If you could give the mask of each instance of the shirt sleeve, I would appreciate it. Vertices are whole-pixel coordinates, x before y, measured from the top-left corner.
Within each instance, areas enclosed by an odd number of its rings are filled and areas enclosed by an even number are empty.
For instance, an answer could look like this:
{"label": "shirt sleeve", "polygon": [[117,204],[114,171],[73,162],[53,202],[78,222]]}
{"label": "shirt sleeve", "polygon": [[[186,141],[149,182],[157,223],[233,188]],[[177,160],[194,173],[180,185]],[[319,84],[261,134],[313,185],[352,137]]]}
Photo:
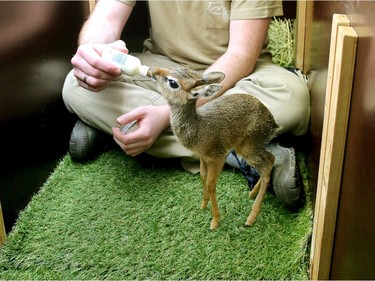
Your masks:
{"label": "shirt sleeve", "polygon": [[128,5],[132,7],[134,7],[137,1],[138,0],[118,0],[116,1],[121,2]]}
{"label": "shirt sleeve", "polygon": [[283,12],[282,1],[280,0],[238,0],[233,0],[231,4],[231,8],[230,19],[235,20],[252,19],[273,17],[278,16],[282,16]]}

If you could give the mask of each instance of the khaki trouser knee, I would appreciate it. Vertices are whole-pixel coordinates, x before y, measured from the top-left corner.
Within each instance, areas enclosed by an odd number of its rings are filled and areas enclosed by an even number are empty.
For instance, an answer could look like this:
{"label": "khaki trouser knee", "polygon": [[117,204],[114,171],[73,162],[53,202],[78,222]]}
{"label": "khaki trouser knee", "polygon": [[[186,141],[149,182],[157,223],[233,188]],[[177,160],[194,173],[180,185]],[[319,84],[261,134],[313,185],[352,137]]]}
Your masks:
{"label": "khaki trouser knee", "polygon": [[270,111],[274,117],[276,122],[279,126],[278,135],[288,133],[297,136],[303,135],[307,132],[310,118],[310,99],[308,87],[303,80],[293,73],[281,67],[276,65],[265,59],[259,59],[253,73],[238,82],[235,86],[224,94],[247,93],[253,95],[261,101]]}
{"label": "khaki trouser knee", "polygon": [[[123,79],[112,81],[109,87],[100,93],[91,92],[79,86],[72,70],[68,75],[65,82],[63,90],[63,98],[66,106],[69,111],[78,115],[79,118],[91,126],[112,135],[111,127],[120,127],[116,121],[117,117],[133,110],[138,107],[148,105],[159,106],[167,104],[165,99],[153,89],[148,89],[152,83],[145,81],[145,84],[151,84],[145,88],[138,86],[142,84],[142,80],[135,82],[139,85],[135,85],[132,81],[126,81]],[[173,133],[169,127],[157,139],[152,146],[146,153],[156,157],[165,158],[181,157],[186,158],[193,158],[192,152],[184,147]]]}
{"label": "khaki trouser knee", "polygon": [[[110,128],[119,126],[116,121],[117,117],[133,110],[138,107],[149,105],[158,106],[165,105],[166,101],[160,94],[156,92],[155,85],[146,78],[142,77],[123,77],[110,83],[109,87],[100,93],[91,92],[79,86],[71,70],[66,79],[63,90],[63,97],[65,104],[69,111],[78,115],[84,122],[109,134],[113,133]],[[253,73],[236,84],[234,88],[229,90],[224,94],[247,93],[255,96],[270,110],[280,128],[278,134],[290,133],[297,136],[305,133],[308,128],[310,112],[310,101],[308,87],[298,76],[283,68],[272,64],[269,60],[259,59]],[[181,157],[185,159],[195,159],[192,153],[182,145],[169,128],[161,134],[147,153],[157,157],[164,158]],[[178,65],[164,56],[143,53],[138,55],[143,63],[149,66],[159,66],[166,67]]]}

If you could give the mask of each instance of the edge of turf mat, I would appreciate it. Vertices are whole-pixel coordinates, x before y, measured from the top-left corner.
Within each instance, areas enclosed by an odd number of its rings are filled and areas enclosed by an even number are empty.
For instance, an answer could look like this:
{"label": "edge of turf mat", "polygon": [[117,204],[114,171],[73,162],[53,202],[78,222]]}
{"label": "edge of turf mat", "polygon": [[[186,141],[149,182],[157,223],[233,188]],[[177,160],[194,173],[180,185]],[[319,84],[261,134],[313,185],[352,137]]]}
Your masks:
{"label": "edge of turf mat", "polygon": [[283,208],[274,196],[268,192],[257,220],[251,228],[243,226],[252,205],[244,178],[235,170],[225,169],[220,176],[217,191],[218,201],[222,216],[220,228],[216,231],[210,231],[211,209],[200,210],[202,189],[199,177],[177,168],[158,166],[143,167],[139,161],[126,156],[117,149],[102,155],[96,160],[86,164],[73,163],[66,155],[44,185],[21,214],[0,253],[0,279],[308,279],[308,266],[307,251],[312,225],[312,205],[308,195],[306,206],[297,213],[292,213]]}

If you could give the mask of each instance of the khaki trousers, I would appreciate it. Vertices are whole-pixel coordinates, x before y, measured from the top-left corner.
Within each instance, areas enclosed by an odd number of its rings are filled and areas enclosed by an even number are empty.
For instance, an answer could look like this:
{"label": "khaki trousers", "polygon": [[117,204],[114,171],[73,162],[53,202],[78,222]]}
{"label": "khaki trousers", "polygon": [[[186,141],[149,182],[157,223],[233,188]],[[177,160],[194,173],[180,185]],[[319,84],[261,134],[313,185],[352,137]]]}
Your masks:
{"label": "khaki trousers", "polygon": [[[166,100],[157,92],[154,84],[145,77],[138,76],[132,77],[122,76],[118,79],[111,82],[108,88],[99,93],[88,91],[79,86],[72,70],[67,76],[63,89],[63,98],[66,106],[70,112],[77,114],[79,118],[88,124],[111,135],[111,127],[119,126],[116,121],[117,117],[140,106],[151,105],[158,106],[166,104]],[[295,74],[283,68],[272,63],[269,59],[260,58],[252,74],[238,82],[233,89],[228,90],[225,94],[246,93],[253,95],[266,105],[273,115],[280,128],[277,134],[289,133],[296,136],[303,135],[308,129],[310,110],[310,103],[309,92],[305,82]],[[193,154],[180,143],[171,130],[167,129],[161,134],[147,153],[153,156],[164,158],[180,157],[189,159],[193,158]],[[176,63],[164,56],[148,53],[132,54],[139,57],[143,64],[150,66],[165,67],[176,66]]]}

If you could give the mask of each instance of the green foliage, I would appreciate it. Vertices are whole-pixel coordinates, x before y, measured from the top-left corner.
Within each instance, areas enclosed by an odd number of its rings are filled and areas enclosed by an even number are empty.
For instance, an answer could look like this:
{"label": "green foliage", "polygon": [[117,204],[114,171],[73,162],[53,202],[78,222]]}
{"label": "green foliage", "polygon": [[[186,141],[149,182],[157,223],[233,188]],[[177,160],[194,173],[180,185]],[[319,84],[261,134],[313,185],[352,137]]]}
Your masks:
{"label": "green foliage", "polygon": [[286,19],[282,19],[274,18],[271,22],[268,35],[269,39],[268,49],[272,55],[272,59],[274,63],[284,67],[291,67],[295,66],[295,27],[294,20]]}

